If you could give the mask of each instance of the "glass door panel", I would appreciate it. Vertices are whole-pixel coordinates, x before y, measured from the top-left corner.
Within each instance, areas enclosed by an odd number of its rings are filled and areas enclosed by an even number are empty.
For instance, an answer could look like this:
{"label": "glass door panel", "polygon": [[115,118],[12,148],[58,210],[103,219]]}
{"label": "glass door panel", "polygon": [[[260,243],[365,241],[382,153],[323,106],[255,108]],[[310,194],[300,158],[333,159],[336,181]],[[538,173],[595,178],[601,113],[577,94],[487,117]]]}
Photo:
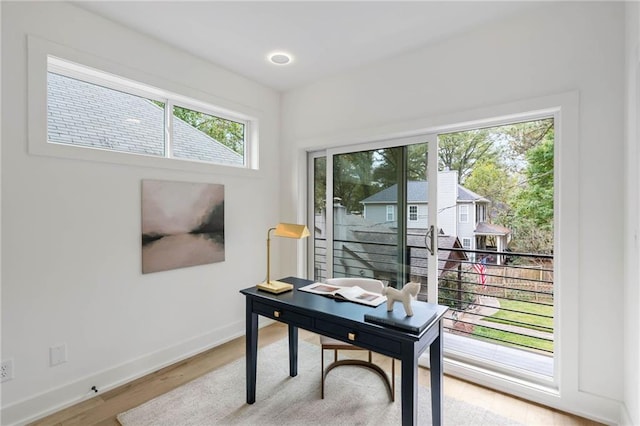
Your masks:
{"label": "glass door panel", "polygon": [[429,300],[429,282],[437,282],[437,274],[433,279],[429,278],[430,261],[431,253],[427,247],[431,245],[431,237],[430,230],[432,225],[430,221],[431,217],[429,213],[429,199],[430,191],[428,171],[428,156],[429,146],[428,142],[406,145],[406,191],[405,200],[406,222],[407,262],[409,266],[409,281],[421,283],[421,289],[417,299],[425,301]]}
{"label": "glass door panel", "polygon": [[386,148],[373,150],[335,154],[333,158],[333,277],[364,277],[380,279],[395,287],[404,275],[404,267],[398,260],[402,250],[402,239],[398,229],[403,226],[404,203],[398,203],[402,185],[398,185],[399,175],[402,171],[402,148]]}
{"label": "glass door panel", "polygon": [[547,379],[554,375],[554,266],[553,262],[554,188],[554,118],[536,120],[438,135],[439,143],[438,221],[441,228],[440,245],[439,303],[449,306],[450,321],[446,323],[445,350],[458,356],[487,360],[505,368]]}

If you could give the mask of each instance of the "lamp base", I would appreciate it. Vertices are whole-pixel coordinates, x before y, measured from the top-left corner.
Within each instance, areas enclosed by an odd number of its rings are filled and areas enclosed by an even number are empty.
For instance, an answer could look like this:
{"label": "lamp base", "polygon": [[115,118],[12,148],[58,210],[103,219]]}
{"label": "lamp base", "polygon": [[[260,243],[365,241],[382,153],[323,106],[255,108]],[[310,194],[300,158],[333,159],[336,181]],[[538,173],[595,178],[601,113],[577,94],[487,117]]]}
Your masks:
{"label": "lamp base", "polygon": [[260,290],[268,292],[275,294],[279,294],[285,292],[293,290],[293,285],[288,283],[272,280],[269,282],[264,282],[255,286]]}

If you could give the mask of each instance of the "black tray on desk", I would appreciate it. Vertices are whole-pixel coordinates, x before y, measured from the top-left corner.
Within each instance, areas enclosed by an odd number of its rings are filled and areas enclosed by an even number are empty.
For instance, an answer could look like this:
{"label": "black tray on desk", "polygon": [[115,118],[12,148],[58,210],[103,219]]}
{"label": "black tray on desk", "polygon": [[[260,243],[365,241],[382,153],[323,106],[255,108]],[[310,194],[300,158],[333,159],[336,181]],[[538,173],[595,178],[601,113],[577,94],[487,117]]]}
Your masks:
{"label": "black tray on desk", "polygon": [[365,321],[388,327],[396,328],[418,334],[424,330],[438,314],[438,305],[420,301],[412,301],[413,316],[407,316],[402,303],[395,302],[392,311],[387,311],[387,304],[385,303],[377,307],[365,315]]}

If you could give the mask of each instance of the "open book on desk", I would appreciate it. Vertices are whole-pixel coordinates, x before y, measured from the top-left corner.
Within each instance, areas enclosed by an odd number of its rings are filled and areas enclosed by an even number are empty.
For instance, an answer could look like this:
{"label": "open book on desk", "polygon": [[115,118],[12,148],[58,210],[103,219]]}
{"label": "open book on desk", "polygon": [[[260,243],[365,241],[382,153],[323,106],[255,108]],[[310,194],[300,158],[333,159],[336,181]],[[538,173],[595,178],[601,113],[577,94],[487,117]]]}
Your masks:
{"label": "open book on desk", "polygon": [[300,288],[298,290],[326,296],[339,300],[354,302],[374,307],[378,306],[386,301],[386,296],[379,294],[366,291],[357,286],[339,286],[316,282]]}

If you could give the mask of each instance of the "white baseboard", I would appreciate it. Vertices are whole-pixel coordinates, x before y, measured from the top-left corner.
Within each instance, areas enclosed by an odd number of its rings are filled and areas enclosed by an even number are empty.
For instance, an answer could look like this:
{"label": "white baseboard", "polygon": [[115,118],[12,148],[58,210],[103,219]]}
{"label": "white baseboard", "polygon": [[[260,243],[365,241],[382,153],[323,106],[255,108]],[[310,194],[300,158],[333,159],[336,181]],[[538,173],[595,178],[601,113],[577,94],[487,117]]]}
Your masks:
{"label": "white baseboard", "polygon": [[620,412],[620,418],[619,425],[624,426],[632,426],[636,424],[638,424],[632,421],[628,408],[626,404],[622,404]]}
{"label": "white baseboard", "polygon": [[92,391],[86,391],[95,385],[102,392],[110,390],[136,379],[236,338],[245,334],[245,321],[243,320],[216,329],[172,346],[79,379],[2,408],[0,415],[0,424],[4,426],[21,426],[47,416],[68,407],[97,395]]}

